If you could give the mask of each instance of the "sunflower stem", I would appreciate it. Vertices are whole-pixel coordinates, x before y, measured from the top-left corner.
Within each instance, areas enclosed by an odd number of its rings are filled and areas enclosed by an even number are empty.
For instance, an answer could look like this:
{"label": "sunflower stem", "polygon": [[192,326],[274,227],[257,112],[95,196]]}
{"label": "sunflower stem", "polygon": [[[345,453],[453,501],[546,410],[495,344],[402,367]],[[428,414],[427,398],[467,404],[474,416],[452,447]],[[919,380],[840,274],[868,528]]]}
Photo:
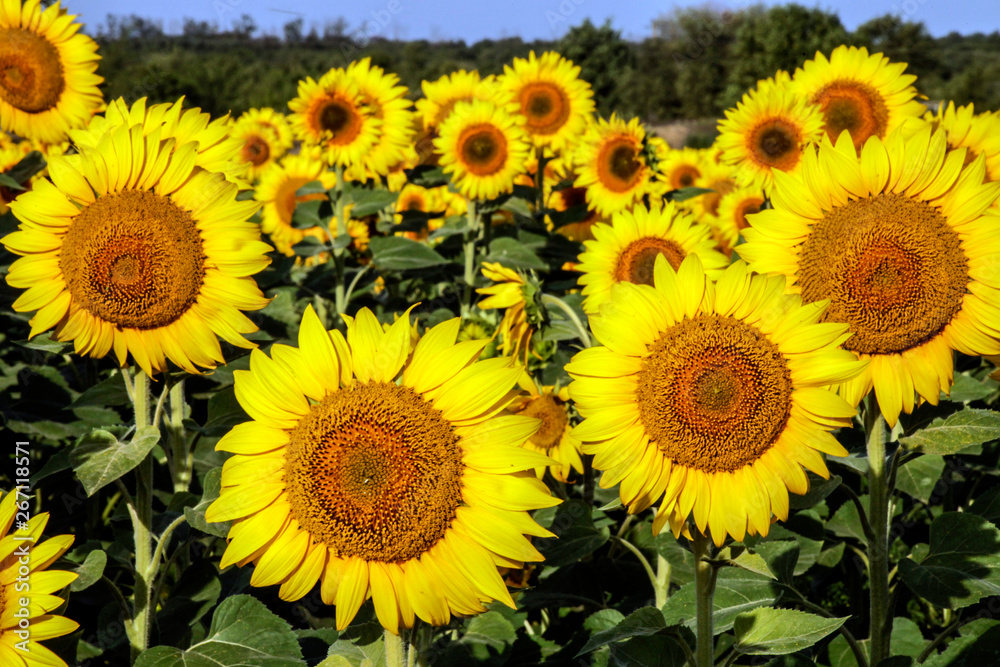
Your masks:
{"label": "sunflower stem", "polygon": [[668,560],[661,555],[657,554],[657,566],[655,586],[655,607],[661,608],[666,604],[669,592],[671,573],[671,566]]}
{"label": "sunflower stem", "polygon": [[475,262],[476,244],[479,237],[480,223],[478,212],[475,200],[467,199],[468,217],[468,227],[464,239],[464,283],[463,298],[461,306],[461,314],[463,319],[469,317],[471,311],[473,287],[475,279]]}
{"label": "sunflower stem", "polygon": [[869,664],[876,665],[890,656],[890,637],[889,630],[892,616],[890,606],[888,549],[889,505],[891,494],[886,467],[886,425],[873,392],[866,398],[865,417],[869,471],[868,475],[870,499],[869,514],[872,536],[868,545],[871,639]]}
{"label": "sunflower stem", "polygon": [[[135,503],[135,510],[131,515],[133,526],[135,550],[135,583],[133,593],[133,614],[128,631],[131,647],[132,662],[147,648],[151,623],[151,603],[150,596],[155,570],[152,560],[152,541],[153,455],[149,452],[136,469],[137,481]],[[150,426],[149,376],[139,369],[135,376],[133,398],[136,434]]]}
{"label": "sunflower stem", "polygon": [[[335,273],[335,303],[338,314],[345,314],[347,305],[345,284],[345,258],[346,248],[337,246],[333,248],[333,254]],[[335,212],[337,227],[336,237],[331,242],[335,241],[347,233],[347,225],[345,217],[344,192],[344,171],[343,166],[338,164],[335,168],[336,174],[336,181],[335,190],[337,194],[335,205]]]}
{"label": "sunflower stem", "polygon": [[575,311],[561,299],[552,295],[543,293],[542,298],[542,303],[549,306],[556,306],[566,314],[568,318],[575,326],[579,335],[579,338],[584,348],[589,348],[592,344],[588,331]]}
{"label": "sunflower stem", "polygon": [[384,631],[384,639],[386,662],[386,667],[407,667],[406,650],[405,644],[401,635],[394,634],[386,628]]}
{"label": "sunflower stem", "polygon": [[185,399],[185,382],[182,377],[169,389],[170,412],[166,423],[166,427],[173,465],[173,480],[175,493],[188,491],[190,485],[193,459],[189,450],[187,436],[183,422],[185,415],[186,404]]}
{"label": "sunflower stem", "polygon": [[544,148],[538,147],[536,150],[536,191],[537,196],[536,203],[536,211],[540,213],[544,207],[544,170],[543,166]]}
{"label": "sunflower stem", "polygon": [[711,560],[711,544],[709,538],[692,525],[690,529],[692,549],[695,561],[696,609],[696,649],[697,667],[712,667],[714,662],[713,619],[713,600],[716,577],[716,570]]}

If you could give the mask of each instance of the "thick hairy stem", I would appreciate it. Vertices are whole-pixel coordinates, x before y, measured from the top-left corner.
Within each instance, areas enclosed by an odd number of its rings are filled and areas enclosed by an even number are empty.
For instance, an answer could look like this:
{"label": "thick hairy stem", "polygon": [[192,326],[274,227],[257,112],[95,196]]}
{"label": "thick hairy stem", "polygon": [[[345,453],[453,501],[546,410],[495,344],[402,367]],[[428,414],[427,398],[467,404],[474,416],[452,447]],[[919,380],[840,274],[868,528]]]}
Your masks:
{"label": "thick hairy stem", "polygon": [[888,549],[890,488],[886,466],[886,424],[873,393],[866,402],[865,419],[869,468],[868,476],[870,499],[868,515],[872,533],[868,546],[871,639],[869,664],[876,665],[890,656],[890,625],[892,616],[890,604]]}
{"label": "thick hairy stem", "polygon": [[716,577],[715,567],[711,562],[711,544],[709,538],[701,533],[695,526],[691,526],[690,532],[692,536],[692,549],[695,561],[696,607],[696,649],[697,667],[712,667],[714,662],[713,600]]}

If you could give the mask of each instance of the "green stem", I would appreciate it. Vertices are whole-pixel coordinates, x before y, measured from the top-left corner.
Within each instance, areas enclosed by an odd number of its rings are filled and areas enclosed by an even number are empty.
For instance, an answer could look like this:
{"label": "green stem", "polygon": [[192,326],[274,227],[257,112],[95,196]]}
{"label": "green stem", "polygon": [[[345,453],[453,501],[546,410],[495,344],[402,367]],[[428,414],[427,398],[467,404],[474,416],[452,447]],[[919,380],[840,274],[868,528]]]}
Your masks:
{"label": "green stem", "polygon": [[464,239],[464,283],[463,298],[461,306],[461,314],[464,319],[470,315],[471,310],[473,287],[475,279],[475,263],[476,243],[478,239],[480,222],[475,201],[471,199],[467,201],[468,217],[468,227]]}
{"label": "green stem", "polygon": [[544,207],[545,202],[544,193],[544,173],[543,162],[544,150],[541,146],[536,149],[536,189],[537,193],[536,210],[540,212]]}
{"label": "green stem", "polygon": [[657,554],[657,569],[655,581],[655,606],[660,609],[667,601],[670,586],[671,566],[668,560],[661,555]]}
{"label": "green stem", "polygon": [[588,331],[575,311],[561,299],[552,295],[542,293],[542,303],[548,306],[553,305],[561,309],[567,316],[576,328],[581,342],[584,348],[589,348],[592,344]]}
{"label": "green stem", "polygon": [[[150,452],[136,469],[137,481],[135,503],[135,510],[131,514],[133,526],[135,549],[135,584],[133,594],[133,616],[130,623],[129,634],[133,663],[148,645],[152,616],[150,595],[156,567],[152,562],[152,544],[153,456]],[[133,399],[136,434],[150,426],[149,376],[140,370],[135,377]]]}
{"label": "green stem", "polygon": [[866,401],[865,420],[869,469],[869,490],[870,496],[869,513],[872,535],[868,545],[871,639],[869,664],[876,665],[890,656],[890,629],[891,617],[888,566],[889,503],[891,495],[886,468],[886,425],[873,392]]}
{"label": "green stem", "polygon": [[716,573],[715,567],[711,562],[711,544],[709,538],[702,534],[696,526],[690,525],[692,549],[695,561],[696,609],[696,647],[697,667],[712,667],[714,662],[713,619],[713,601]]}
{"label": "green stem", "polygon": [[391,633],[387,628],[384,632],[384,639],[386,662],[386,667],[406,667],[407,664],[405,646],[402,636]]}
{"label": "green stem", "polygon": [[[345,260],[346,248],[336,246],[333,250],[333,255],[335,270],[335,303],[338,315],[346,313],[347,304],[345,286]],[[337,224],[337,235],[330,241],[335,241],[348,233],[345,215],[344,194],[344,170],[342,165],[335,166],[337,182],[335,188],[336,193],[335,212]]]}
{"label": "green stem", "polygon": [[185,417],[185,382],[182,377],[169,390],[170,412],[166,424],[166,429],[171,452],[171,458],[173,465],[173,474],[174,492],[187,492],[190,485],[193,462],[193,457],[188,447],[187,436],[183,421]]}

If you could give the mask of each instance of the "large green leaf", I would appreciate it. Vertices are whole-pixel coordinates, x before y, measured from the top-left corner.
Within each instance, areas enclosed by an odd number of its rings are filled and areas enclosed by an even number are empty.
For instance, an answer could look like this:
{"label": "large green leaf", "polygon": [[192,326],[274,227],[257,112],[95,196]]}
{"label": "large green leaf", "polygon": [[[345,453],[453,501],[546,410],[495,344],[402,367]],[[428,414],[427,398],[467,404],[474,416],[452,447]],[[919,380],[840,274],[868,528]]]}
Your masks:
{"label": "large green leaf", "polygon": [[583,655],[610,643],[634,637],[651,635],[667,628],[663,613],[654,607],[644,607],[627,616],[616,627],[594,633],[577,655]]}
{"label": "large green leaf", "polygon": [[89,496],[108,484],[113,482],[137,466],[160,440],[159,429],[149,426],[138,431],[128,443],[120,442],[112,433],[102,430],[96,430],[80,439],[71,452],[70,459],[74,469]]}
{"label": "large green leaf", "polygon": [[221,468],[214,468],[206,473],[203,484],[204,490],[202,498],[198,504],[193,507],[184,507],[184,514],[187,521],[193,528],[215,536],[224,538],[228,535],[231,522],[211,523],[206,521],[205,513],[209,505],[219,497],[221,488]]}
{"label": "large green leaf", "polygon": [[425,244],[403,237],[375,237],[370,240],[370,248],[373,254],[372,260],[375,265],[384,270],[399,270],[416,269],[437,266],[446,263],[445,258]]}
{"label": "large green leaf", "polygon": [[905,493],[925,503],[929,503],[933,491],[945,468],[945,462],[943,457],[934,455],[924,455],[909,461],[899,468],[896,479],[896,488]]}
{"label": "large green leaf", "polygon": [[955,402],[967,402],[985,399],[991,395],[997,390],[998,384],[995,380],[988,378],[982,381],[974,378],[964,373],[955,376],[950,396],[942,392],[940,397],[944,400],[949,400]]}
{"label": "large green leaf", "polygon": [[381,211],[397,201],[399,193],[381,190],[355,189],[352,193],[352,199],[354,204],[351,210],[351,216],[354,218],[360,218],[377,213]]}
{"label": "large green leaf", "polygon": [[[732,628],[735,618],[740,614],[759,607],[772,605],[778,599],[777,586],[769,580],[757,578],[739,578],[724,571],[719,574],[713,601],[713,629],[716,635]],[[691,583],[684,586],[670,597],[661,609],[668,625],[681,624],[694,630],[696,624],[695,584]]]}
{"label": "large green leaf", "polygon": [[962,626],[959,637],[953,639],[942,653],[930,656],[922,663],[922,667],[989,667],[1000,663],[1000,621],[989,618],[981,618]]}
{"label": "large green leaf", "polygon": [[1000,412],[989,410],[967,408],[949,416],[945,419],[937,419],[929,426],[910,435],[899,438],[899,442],[909,448],[931,454],[945,455],[957,453],[972,446],[981,444],[1000,438]]}
{"label": "large green leaf", "polygon": [[967,512],[946,512],[935,519],[930,526],[930,552],[920,563],[909,557],[899,562],[899,572],[906,585],[916,594],[941,607],[955,609],[968,606],[987,596],[1000,595],[1000,530],[985,518]]}
{"label": "large green leaf", "polygon": [[103,574],[107,561],[107,556],[105,552],[100,549],[95,549],[88,554],[83,563],[78,566],[77,571],[78,578],[70,584],[70,591],[75,592],[83,591],[88,588],[100,579]]}
{"label": "large green leaf", "polygon": [[134,667],[264,667],[300,667],[304,664],[297,639],[289,624],[268,610],[263,603],[248,595],[238,595],[225,599],[215,611],[211,627],[205,639],[185,651],[169,646],[158,646],[141,653]]}
{"label": "large green leaf", "polygon": [[549,529],[556,534],[557,539],[549,539],[539,542],[538,548],[545,557],[545,561],[548,566],[555,567],[571,564],[592,553],[610,539],[610,530],[606,527],[597,528],[594,524],[590,508],[587,504],[579,500],[568,500],[558,507]]}
{"label": "large green leaf", "polygon": [[506,267],[516,269],[544,269],[548,266],[539,258],[535,252],[514,238],[508,237],[502,237],[494,240],[490,245],[490,253],[483,261],[497,262]]}
{"label": "large green leaf", "polygon": [[792,609],[779,609],[763,607],[736,616],[734,629],[737,640],[735,647],[740,653],[755,655],[781,655],[790,654],[809,647],[838,629],[850,617],[828,618]]}

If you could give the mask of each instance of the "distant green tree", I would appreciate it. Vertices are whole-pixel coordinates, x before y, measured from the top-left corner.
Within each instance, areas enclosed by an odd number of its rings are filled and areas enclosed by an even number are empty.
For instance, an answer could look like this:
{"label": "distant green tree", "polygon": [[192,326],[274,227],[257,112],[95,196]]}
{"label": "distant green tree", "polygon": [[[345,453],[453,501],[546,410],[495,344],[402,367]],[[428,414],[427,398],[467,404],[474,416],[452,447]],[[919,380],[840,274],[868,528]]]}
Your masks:
{"label": "distant green tree", "polygon": [[622,39],[620,31],[614,30],[608,20],[598,28],[587,18],[581,25],[571,28],[556,46],[556,50],[581,68],[580,77],[588,81],[593,89],[598,112],[606,116],[615,110],[621,110],[622,97],[619,87],[625,74],[634,64],[634,55],[628,43]]}
{"label": "distant green tree", "polygon": [[868,47],[871,52],[881,52],[892,61],[909,63],[907,72],[922,77],[941,73],[941,64],[937,57],[934,38],[929,34],[923,23],[906,22],[894,15],[886,14],[860,25],[854,33],[856,43]]}

